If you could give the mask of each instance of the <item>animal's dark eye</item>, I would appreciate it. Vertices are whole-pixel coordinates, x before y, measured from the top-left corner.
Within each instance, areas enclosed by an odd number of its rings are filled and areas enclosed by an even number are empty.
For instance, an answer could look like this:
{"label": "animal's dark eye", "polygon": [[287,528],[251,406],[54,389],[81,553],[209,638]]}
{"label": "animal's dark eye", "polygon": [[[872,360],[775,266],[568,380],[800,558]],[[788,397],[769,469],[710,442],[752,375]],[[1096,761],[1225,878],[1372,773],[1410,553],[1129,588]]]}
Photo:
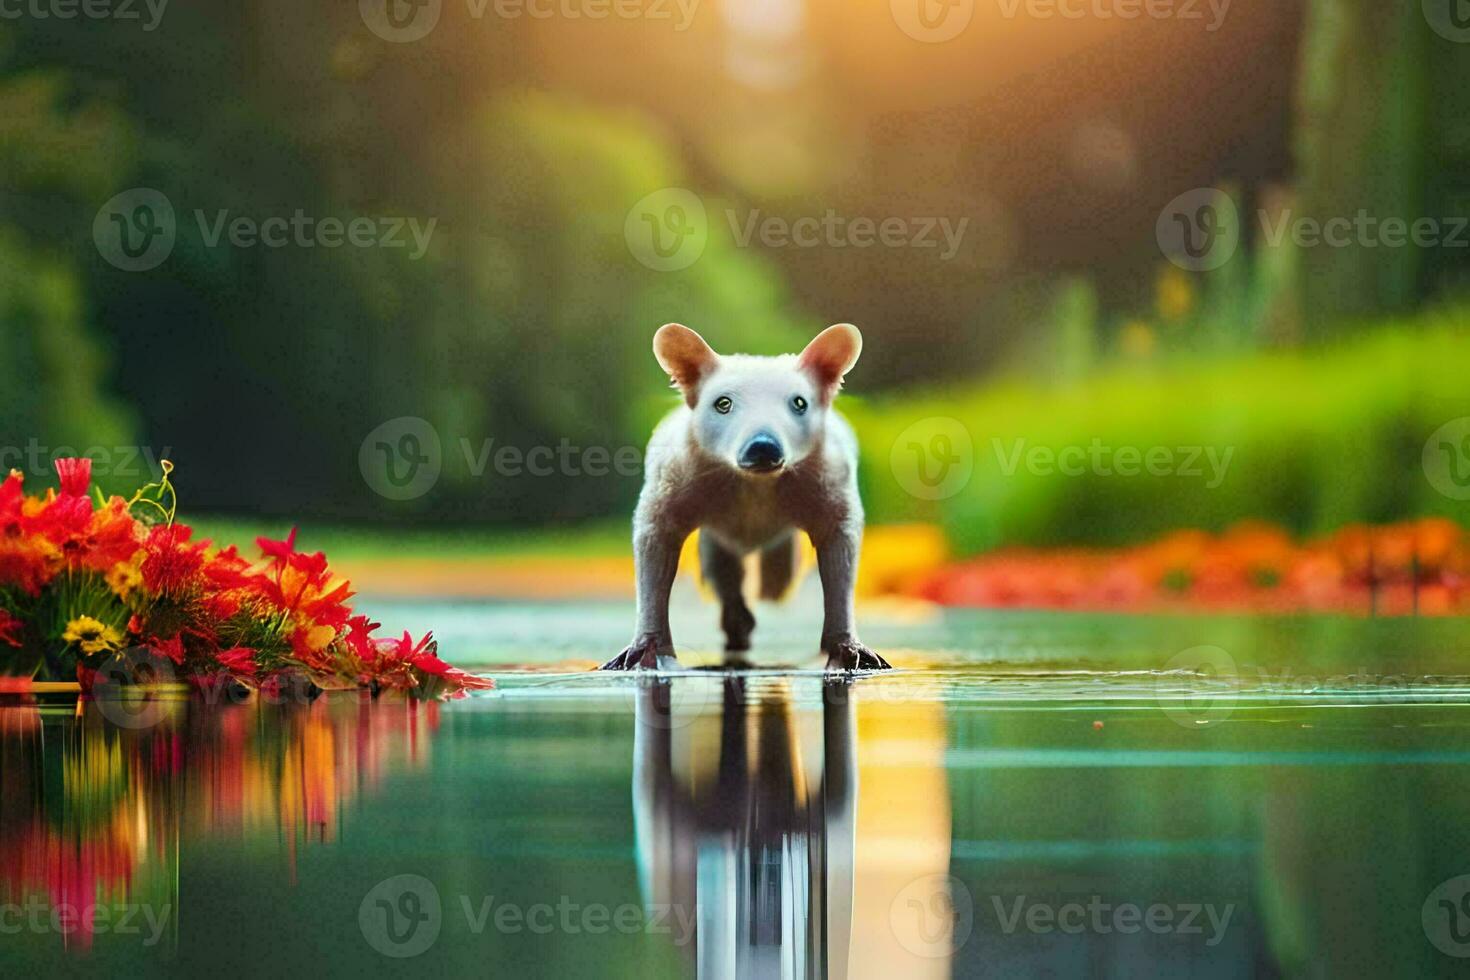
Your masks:
{"label": "animal's dark eye", "polygon": [[791,403],[793,410],[799,414],[804,413],[808,407],[808,401],[803,397],[799,395],[792,398]]}
{"label": "animal's dark eye", "polygon": [[733,402],[731,398],[727,396],[720,396],[713,404],[715,411],[721,414],[727,414],[733,409]]}

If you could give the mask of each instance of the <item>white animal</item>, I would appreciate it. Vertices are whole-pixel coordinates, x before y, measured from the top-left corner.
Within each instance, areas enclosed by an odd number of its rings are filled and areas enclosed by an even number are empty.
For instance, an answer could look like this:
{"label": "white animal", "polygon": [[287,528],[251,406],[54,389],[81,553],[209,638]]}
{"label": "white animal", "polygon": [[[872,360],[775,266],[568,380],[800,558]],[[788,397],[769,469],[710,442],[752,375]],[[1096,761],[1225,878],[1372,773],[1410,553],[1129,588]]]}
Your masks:
{"label": "white animal", "polygon": [[854,625],[853,595],[864,516],[856,482],[857,442],[849,424],[830,408],[846,374],[858,360],[862,344],[860,332],[848,323],[828,327],[797,356],[717,355],[697,333],[680,324],[666,324],[654,335],[654,354],[686,401],[658,425],[649,442],[644,483],[633,522],[637,587],[637,627],[631,644],[601,669],[653,668],[676,659],[668,618],[669,598],[683,542],[698,529],[702,575],[720,597],[727,654],[748,650],[755,621],[743,598],[744,556],[759,552],[762,598],[780,598],[795,577],[797,531],[807,532],[815,547],[824,596],[824,622],[820,643],[830,669],[888,669],[889,663],[859,642]]}

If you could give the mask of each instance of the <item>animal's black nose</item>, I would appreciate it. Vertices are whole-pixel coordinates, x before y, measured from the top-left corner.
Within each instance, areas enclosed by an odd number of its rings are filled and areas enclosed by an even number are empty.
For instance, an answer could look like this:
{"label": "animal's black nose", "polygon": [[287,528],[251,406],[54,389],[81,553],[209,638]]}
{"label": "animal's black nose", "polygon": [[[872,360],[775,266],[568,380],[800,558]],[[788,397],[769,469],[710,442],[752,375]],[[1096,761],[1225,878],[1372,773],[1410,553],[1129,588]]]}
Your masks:
{"label": "animal's black nose", "polygon": [[778,468],[784,463],[784,452],[780,443],[771,434],[759,433],[746,444],[739,457],[739,464],[744,469],[756,471],[770,471]]}

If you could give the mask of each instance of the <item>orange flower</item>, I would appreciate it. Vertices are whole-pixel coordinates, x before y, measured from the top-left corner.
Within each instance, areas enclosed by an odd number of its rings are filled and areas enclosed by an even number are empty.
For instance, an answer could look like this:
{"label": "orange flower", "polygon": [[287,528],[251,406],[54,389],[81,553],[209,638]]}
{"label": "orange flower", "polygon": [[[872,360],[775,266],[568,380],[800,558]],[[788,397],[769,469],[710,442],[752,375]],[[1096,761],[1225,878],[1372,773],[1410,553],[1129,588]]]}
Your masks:
{"label": "orange flower", "polygon": [[1100,552],[996,553],[937,570],[914,588],[914,594],[943,604],[997,607],[1072,608],[1139,610],[1231,609],[1279,612],[1302,610],[1345,612],[1376,610],[1381,614],[1454,614],[1470,607],[1470,562],[1464,531],[1452,521],[1431,519],[1378,527],[1348,526],[1324,541],[1297,544],[1279,528],[1255,522],[1240,523],[1218,538],[1197,530],[1178,531],[1154,542],[1127,549]]}

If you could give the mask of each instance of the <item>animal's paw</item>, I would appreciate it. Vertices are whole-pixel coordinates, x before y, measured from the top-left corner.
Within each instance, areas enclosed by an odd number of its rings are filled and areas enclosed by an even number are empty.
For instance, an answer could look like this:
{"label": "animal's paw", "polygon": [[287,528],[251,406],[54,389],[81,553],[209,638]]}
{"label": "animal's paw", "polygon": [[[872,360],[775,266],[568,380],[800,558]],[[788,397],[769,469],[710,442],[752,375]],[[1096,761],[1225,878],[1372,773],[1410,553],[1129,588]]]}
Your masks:
{"label": "animal's paw", "polygon": [[[660,650],[656,637],[639,637],[618,655],[600,667],[599,670],[618,670],[657,669]],[[672,656],[672,650],[663,650],[664,655]]]}
{"label": "animal's paw", "polygon": [[839,640],[824,641],[823,649],[828,655],[827,670],[853,671],[882,670],[890,669],[891,665],[881,656],[871,650],[854,638],[850,637]]}

